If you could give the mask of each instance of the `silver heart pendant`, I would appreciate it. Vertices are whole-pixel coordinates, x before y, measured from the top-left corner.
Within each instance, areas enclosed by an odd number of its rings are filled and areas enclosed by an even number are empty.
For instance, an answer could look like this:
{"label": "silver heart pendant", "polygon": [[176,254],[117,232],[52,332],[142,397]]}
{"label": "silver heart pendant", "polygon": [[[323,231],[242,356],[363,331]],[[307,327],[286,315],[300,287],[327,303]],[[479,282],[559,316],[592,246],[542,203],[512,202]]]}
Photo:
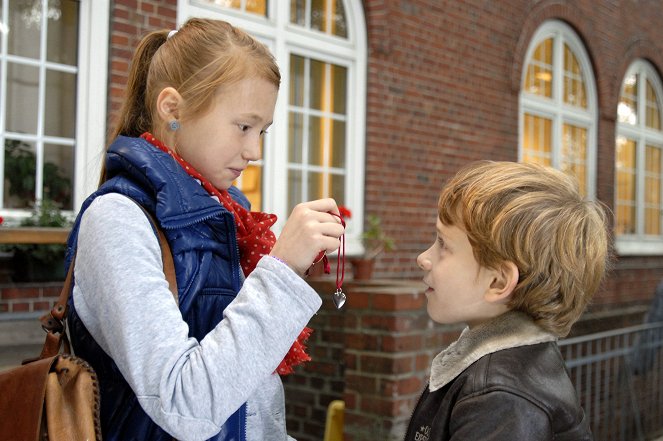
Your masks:
{"label": "silver heart pendant", "polygon": [[346,295],[340,289],[336,289],[338,290],[333,294],[333,301],[337,309],[341,309],[344,304],[345,304],[346,300]]}

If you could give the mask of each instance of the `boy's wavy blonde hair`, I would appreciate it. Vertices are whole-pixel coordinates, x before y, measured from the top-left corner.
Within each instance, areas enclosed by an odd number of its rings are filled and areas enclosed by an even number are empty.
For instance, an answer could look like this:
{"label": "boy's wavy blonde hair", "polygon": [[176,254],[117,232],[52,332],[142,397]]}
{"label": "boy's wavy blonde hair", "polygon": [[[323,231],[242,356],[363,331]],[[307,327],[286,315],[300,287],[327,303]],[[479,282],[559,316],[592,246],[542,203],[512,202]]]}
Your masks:
{"label": "boy's wavy blonde hair", "polygon": [[438,205],[439,219],[443,224],[456,226],[466,231],[477,262],[487,268],[498,268],[501,263],[511,260],[518,268],[521,275],[508,305],[512,309],[527,313],[542,327],[561,337],[566,336],[600,285],[606,269],[608,258],[608,237],[605,211],[599,203],[585,199],[580,195],[576,179],[556,169],[530,164],[507,162],[480,161],[465,167],[442,189]]}

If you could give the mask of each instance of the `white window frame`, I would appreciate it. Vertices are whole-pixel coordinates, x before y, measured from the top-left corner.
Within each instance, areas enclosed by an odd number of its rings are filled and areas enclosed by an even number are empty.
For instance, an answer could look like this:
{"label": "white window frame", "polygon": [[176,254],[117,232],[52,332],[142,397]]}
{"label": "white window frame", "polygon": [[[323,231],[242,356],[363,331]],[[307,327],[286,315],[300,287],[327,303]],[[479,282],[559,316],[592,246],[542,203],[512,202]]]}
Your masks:
{"label": "white window frame", "polygon": [[[587,161],[586,180],[587,198],[595,199],[596,190],[597,156],[597,126],[598,116],[597,93],[594,74],[588,55],[580,39],[570,26],[560,20],[549,20],[542,24],[533,36],[528,47],[521,75],[519,99],[519,113],[518,160],[523,161],[523,145],[524,113],[552,119],[551,163],[554,168],[561,168],[561,160],[563,125],[567,123],[583,128],[587,130]],[[538,45],[548,38],[553,38],[553,79],[552,98],[544,97],[526,92],[524,88],[529,64]],[[564,46],[565,42],[574,54],[582,70],[586,89],[587,109],[583,109],[564,102],[563,90],[564,66]]]}
{"label": "white window frame", "polygon": [[[105,146],[107,87],[108,43],[110,0],[81,0],[79,14],[78,54],[76,116],[76,128],[74,146],[74,169],[73,210],[70,214],[77,211],[86,196],[96,188]],[[17,222],[31,213],[28,209],[0,209],[0,215],[8,219],[10,223]],[[5,69],[3,69],[3,81],[2,88],[6,87]],[[0,169],[4,168],[4,158],[0,156]],[[4,130],[4,119],[0,124]]]}
{"label": "white window frame", "polygon": [[[281,190],[287,187],[287,159],[289,88],[290,55],[295,54],[346,67],[348,71],[347,94],[346,147],[346,168],[345,205],[352,210],[352,218],[346,228],[346,254],[357,255],[363,252],[360,236],[363,228],[364,194],[366,89],[367,42],[365,21],[361,2],[343,0],[348,28],[347,39],[328,35],[290,23],[290,1],[268,1],[267,17],[228,8],[206,6],[194,0],[178,0],[177,21],[179,26],[190,17],[205,17],[225,20],[245,30],[266,44],[274,54],[281,72],[282,79],[274,117],[274,122],[265,139],[265,161],[255,163],[262,166],[263,210],[277,214],[279,220],[273,229],[279,234],[287,218],[287,193]],[[284,146],[278,151],[270,150],[270,146]]]}
{"label": "white window frame", "polygon": [[[624,81],[633,74],[638,75],[640,83],[637,100],[637,111],[638,119],[635,125],[620,122],[617,118],[615,141],[621,136],[634,140],[636,144],[636,233],[617,235],[615,239],[615,250],[620,255],[663,255],[663,235],[655,236],[644,234],[644,209],[645,149],[647,144],[663,149],[663,132],[646,127],[646,115],[645,111],[646,99],[646,80],[650,81],[656,93],[661,118],[663,119],[663,85],[659,76],[651,64],[639,58],[630,65],[620,84],[620,100],[623,89]],[[617,195],[615,191],[615,205]]]}

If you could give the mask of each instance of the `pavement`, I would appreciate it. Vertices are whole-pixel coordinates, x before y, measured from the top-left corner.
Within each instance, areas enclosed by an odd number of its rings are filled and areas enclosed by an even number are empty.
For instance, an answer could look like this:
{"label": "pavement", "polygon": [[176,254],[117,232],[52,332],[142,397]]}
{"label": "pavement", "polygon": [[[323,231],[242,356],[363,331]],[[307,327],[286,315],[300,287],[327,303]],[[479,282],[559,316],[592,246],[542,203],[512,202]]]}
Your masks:
{"label": "pavement", "polygon": [[37,316],[28,316],[20,318],[4,318],[0,319],[0,371],[8,369],[20,365],[22,360],[29,358],[37,357],[40,353],[45,339],[45,332],[42,330]]}

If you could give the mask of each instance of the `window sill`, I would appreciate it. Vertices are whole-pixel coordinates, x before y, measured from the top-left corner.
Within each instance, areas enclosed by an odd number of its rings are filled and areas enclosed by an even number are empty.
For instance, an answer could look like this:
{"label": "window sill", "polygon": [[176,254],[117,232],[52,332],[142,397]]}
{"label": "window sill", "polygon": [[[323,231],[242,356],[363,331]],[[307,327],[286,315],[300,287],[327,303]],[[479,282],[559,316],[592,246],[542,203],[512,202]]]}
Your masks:
{"label": "window sill", "polygon": [[71,229],[67,227],[4,227],[0,229],[0,244],[18,244],[22,243],[37,244],[65,244]]}
{"label": "window sill", "polygon": [[663,255],[663,238],[645,238],[634,236],[621,236],[616,238],[615,243],[615,250],[618,256],[646,256]]}

